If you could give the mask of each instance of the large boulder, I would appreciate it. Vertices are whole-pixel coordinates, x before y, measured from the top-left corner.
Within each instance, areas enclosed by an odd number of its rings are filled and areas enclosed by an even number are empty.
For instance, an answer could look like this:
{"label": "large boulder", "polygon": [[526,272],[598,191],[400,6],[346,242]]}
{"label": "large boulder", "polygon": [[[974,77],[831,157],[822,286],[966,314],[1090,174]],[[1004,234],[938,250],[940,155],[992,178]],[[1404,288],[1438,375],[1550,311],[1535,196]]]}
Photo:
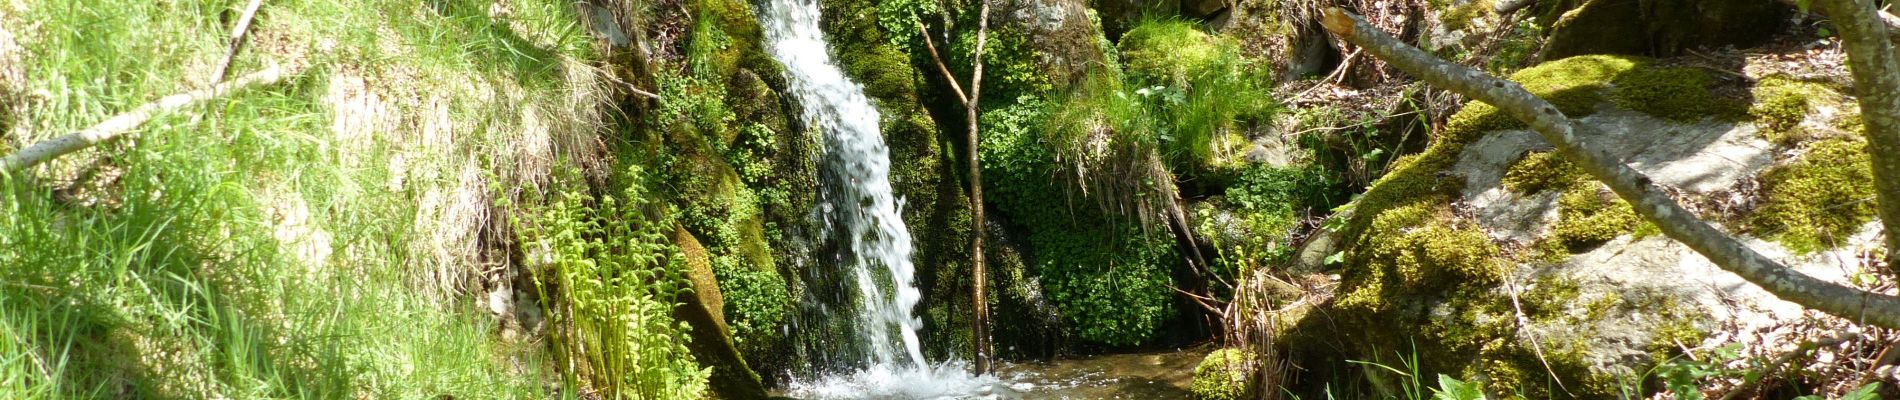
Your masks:
{"label": "large boulder", "polygon": [[1688,0],[1589,0],[1557,17],[1543,51],[1546,60],[1586,54],[1616,54],[1670,56],[1685,50],[1699,47],[1748,46],[1767,40],[1787,22],[1792,8],[1778,2],[1764,1]]}
{"label": "large boulder", "polygon": [[[1783,327],[1808,316],[1802,307],[1779,299],[1716,265],[1637,218],[1629,205],[1550,151],[1550,144],[1494,108],[1473,102],[1451,119],[1440,138],[1423,153],[1403,160],[1354,204],[1345,228],[1331,237],[1344,255],[1335,299],[1313,315],[1329,315],[1325,322],[1301,323],[1292,335],[1295,348],[1347,348],[1339,357],[1387,362],[1394,351],[1412,351],[1425,377],[1440,373],[1474,379],[1497,393],[1586,398],[1614,396],[1621,379],[1638,376],[1685,349],[1705,349],[1721,343],[1782,343]],[[1702,217],[1742,236],[1746,244],[1811,276],[1845,284],[1863,265],[1842,262],[1879,245],[1871,214],[1838,221],[1822,246],[1791,249],[1780,233],[1795,228],[1758,226],[1741,217],[1760,204],[1789,203],[1793,213],[1814,202],[1791,192],[1828,182],[1851,186],[1852,167],[1826,167],[1808,157],[1850,160],[1861,154],[1854,135],[1836,132],[1785,145],[1771,142],[1760,119],[1741,112],[1748,100],[1719,96],[1721,83],[1642,59],[1592,56],[1559,60],[1521,71],[1511,77],[1589,127],[1578,139],[1595,145],[1667,188]],[[1815,181],[1773,189],[1776,180]],[[1658,104],[1697,108],[1693,114]],[[1759,182],[1769,189],[1745,191]]]}

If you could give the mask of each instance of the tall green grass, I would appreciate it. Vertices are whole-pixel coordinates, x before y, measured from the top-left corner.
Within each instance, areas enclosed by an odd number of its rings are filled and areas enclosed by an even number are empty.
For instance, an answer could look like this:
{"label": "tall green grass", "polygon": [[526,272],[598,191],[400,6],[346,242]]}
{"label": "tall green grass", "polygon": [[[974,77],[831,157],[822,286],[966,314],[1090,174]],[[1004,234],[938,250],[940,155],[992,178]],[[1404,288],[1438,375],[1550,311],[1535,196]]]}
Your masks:
{"label": "tall green grass", "polygon": [[[469,281],[485,267],[471,250],[489,200],[558,184],[545,178],[555,156],[576,151],[595,132],[598,113],[586,67],[592,48],[566,1],[503,1],[509,13],[490,13],[492,1],[267,1],[233,76],[276,62],[303,66],[292,82],[239,94],[151,121],[125,140],[78,153],[21,176],[0,177],[0,398],[546,398],[558,377],[545,346],[497,340],[499,327],[477,307]],[[79,129],[158,97],[200,87],[223,54],[228,25],[244,0],[105,0],[90,2],[31,2],[16,14],[0,13],[0,22],[19,35],[26,50],[27,90],[44,93],[18,115],[0,150]],[[384,106],[369,111],[338,100],[338,88],[354,85]],[[391,122],[365,125],[363,136],[338,132],[339,120],[347,116]]]}

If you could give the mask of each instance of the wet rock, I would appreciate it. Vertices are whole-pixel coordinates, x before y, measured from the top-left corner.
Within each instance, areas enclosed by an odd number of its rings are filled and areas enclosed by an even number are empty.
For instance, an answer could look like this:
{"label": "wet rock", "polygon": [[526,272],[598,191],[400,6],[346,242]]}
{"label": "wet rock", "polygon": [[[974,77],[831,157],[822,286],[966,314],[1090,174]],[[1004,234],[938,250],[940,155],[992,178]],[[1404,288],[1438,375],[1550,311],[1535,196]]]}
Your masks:
{"label": "wet rock", "polygon": [[676,228],[672,236],[675,243],[686,257],[687,275],[693,290],[681,293],[674,311],[674,317],[691,325],[691,341],[686,345],[699,363],[713,370],[707,385],[716,397],[722,399],[763,399],[768,397],[759,377],[748,365],[733,342],[722,312],[723,300],[705,251],[694,237],[683,228]]}

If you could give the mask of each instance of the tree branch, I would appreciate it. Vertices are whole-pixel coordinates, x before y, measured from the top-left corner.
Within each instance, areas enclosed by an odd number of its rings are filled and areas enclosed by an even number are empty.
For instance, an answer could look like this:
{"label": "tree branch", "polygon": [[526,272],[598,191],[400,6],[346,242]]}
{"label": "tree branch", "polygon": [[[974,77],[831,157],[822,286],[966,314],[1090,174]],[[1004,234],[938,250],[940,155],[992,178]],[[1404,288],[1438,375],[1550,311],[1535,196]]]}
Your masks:
{"label": "tree branch", "polygon": [[1888,26],[1872,3],[1853,0],[1820,0],[1819,5],[1826,10],[1839,30],[1848,56],[1847,62],[1854,80],[1866,133],[1868,150],[1872,159],[1872,172],[1878,200],[1875,204],[1878,214],[1888,233],[1885,237],[1889,256],[1900,250],[1900,158],[1900,116],[1900,68],[1897,64]]}
{"label": "tree branch", "polygon": [[1695,217],[1643,174],[1618,161],[1601,149],[1588,146],[1579,139],[1592,136],[1593,128],[1569,119],[1554,106],[1523,89],[1520,85],[1462,66],[1446,62],[1430,54],[1405,44],[1362,20],[1335,7],[1325,9],[1322,23],[1325,28],[1346,41],[1362,47],[1382,60],[1430,83],[1492,105],[1511,116],[1526,122],[1565,157],[1608,186],[1648,220],[1655,223],[1667,236],[1681,242],[1704,256],[1723,269],[1734,273],[1785,300],[1841,317],[1889,328],[1900,328],[1900,298],[1860,290],[1805,275],[1768,258]]}
{"label": "tree branch", "polygon": [[262,3],[262,0],[251,0],[246,10],[236,24],[230,37],[227,53],[214,73],[211,81],[214,85],[223,82],[228,75],[229,69],[242,46],[251,24]]}
{"label": "tree branch", "polygon": [[944,62],[940,56],[926,27],[921,20],[917,22],[917,26],[925,42],[930,56],[947,82],[960,103],[968,104],[972,101],[969,96],[965,95],[957,80]]}
{"label": "tree branch", "polygon": [[91,147],[99,143],[116,139],[126,132],[133,130],[155,116],[247,88],[279,82],[289,74],[282,66],[273,66],[264,70],[204,89],[168,96],[113,117],[96,125],[74,133],[37,143],[0,159],[0,170],[10,174],[17,173],[57,157]]}

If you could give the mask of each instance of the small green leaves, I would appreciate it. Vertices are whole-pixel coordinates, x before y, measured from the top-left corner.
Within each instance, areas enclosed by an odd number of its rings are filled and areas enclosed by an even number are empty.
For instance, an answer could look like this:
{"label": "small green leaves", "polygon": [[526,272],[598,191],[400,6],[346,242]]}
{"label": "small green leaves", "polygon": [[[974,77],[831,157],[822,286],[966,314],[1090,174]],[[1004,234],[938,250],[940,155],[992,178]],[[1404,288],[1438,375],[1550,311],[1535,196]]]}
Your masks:
{"label": "small green leaves", "polygon": [[1443,374],[1438,375],[1439,387],[1433,395],[1433,400],[1484,400],[1486,397],[1476,384],[1467,383]]}

